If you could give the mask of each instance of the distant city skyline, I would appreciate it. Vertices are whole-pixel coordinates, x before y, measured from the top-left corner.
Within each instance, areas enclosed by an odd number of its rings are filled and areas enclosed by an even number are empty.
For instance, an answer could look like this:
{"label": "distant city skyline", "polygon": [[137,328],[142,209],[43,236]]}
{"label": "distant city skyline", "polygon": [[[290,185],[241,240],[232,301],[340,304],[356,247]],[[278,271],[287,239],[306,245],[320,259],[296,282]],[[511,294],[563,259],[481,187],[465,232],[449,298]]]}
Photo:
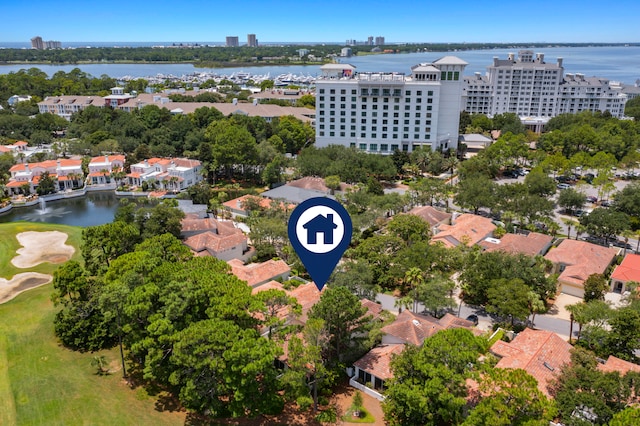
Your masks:
{"label": "distant city skyline", "polygon": [[255,34],[262,44],[305,42],[334,42],[340,44],[349,39],[366,40],[368,36],[384,35],[386,43],[486,42],[491,43],[551,42],[563,43],[631,43],[640,41],[640,35],[637,30],[637,18],[640,14],[640,3],[635,0],[620,0],[604,8],[566,2],[543,0],[534,3],[518,2],[494,4],[467,0],[451,3],[410,0],[398,5],[378,0],[351,3],[333,0],[326,0],[320,4],[285,1],[276,2],[248,0],[240,4],[225,2],[212,4],[203,0],[187,0],[178,4],[164,0],[127,3],[125,8],[105,6],[103,2],[70,0],[55,3],[33,0],[29,2],[9,2],[2,7],[5,22],[17,25],[6,25],[0,32],[0,42],[27,42],[35,36],[64,42],[153,42],[224,42],[228,35],[238,35],[244,44],[247,34]]}

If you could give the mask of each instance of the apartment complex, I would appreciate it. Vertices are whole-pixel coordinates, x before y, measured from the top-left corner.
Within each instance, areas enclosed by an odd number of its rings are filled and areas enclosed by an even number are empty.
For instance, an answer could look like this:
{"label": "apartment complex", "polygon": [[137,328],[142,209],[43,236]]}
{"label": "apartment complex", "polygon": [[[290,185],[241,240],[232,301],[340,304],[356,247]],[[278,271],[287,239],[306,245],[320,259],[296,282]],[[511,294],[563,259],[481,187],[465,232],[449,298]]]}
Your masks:
{"label": "apartment complex", "polygon": [[468,63],[454,56],[446,56],[432,63],[415,65],[408,76],[403,73],[369,72],[357,73],[354,66],[346,64],[327,64],[321,67],[321,74],[316,81],[316,147],[323,147],[333,144],[355,147],[366,152],[389,154],[396,150],[410,152],[421,146],[428,146],[433,150],[440,149],[445,150],[457,148],[458,137],[459,115],[462,109],[461,98],[463,83],[462,73]]}
{"label": "apartment complex", "polygon": [[43,50],[44,49],[59,49],[62,47],[60,41],[43,41],[42,37],[38,36],[31,38],[31,45],[33,49]]}
{"label": "apartment complex", "polygon": [[491,116],[504,113],[514,113],[521,117],[530,119],[537,118],[544,122],[550,118],[563,113],[577,113],[583,111],[608,111],[615,117],[623,117],[627,95],[623,93],[621,85],[604,78],[591,77],[587,78],[582,74],[564,74],[563,59],[558,58],[556,63],[546,63],[542,53],[535,54],[530,50],[520,50],[517,57],[512,52],[505,61],[495,57],[486,74],[476,73],[472,76],[464,77],[463,100],[463,110],[472,113],[479,113]]}
{"label": "apartment complex", "polygon": [[239,40],[238,36],[227,36],[226,39],[226,47],[238,47],[239,45]]}

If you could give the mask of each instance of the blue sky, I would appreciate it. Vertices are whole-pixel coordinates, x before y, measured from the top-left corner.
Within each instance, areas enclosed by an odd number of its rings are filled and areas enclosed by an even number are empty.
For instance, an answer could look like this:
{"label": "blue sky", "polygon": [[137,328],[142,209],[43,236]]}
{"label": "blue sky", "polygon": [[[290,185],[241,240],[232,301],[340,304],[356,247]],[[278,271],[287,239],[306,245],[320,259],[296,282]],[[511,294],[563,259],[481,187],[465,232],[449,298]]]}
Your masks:
{"label": "blue sky", "polygon": [[366,1],[301,1],[281,0],[207,1],[203,0],[98,2],[94,0],[26,1],[4,1],[0,8],[3,24],[0,29],[0,42],[28,42],[32,36],[40,35],[45,40],[56,40],[64,42],[93,41],[125,41],[206,42],[224,41],[226,35],[237,35],[243,44],[248,33],[255,33],[260,42],[329,41],[343,43],[346,39],[364,40],[369,36],[383,36],[389,42],[640,42],[638,23],[640,4],[639,0],[620,0],[610,3],[599,3],[551,0],[498,2],[475,0],[407,0],[399,2],[374,0]]}

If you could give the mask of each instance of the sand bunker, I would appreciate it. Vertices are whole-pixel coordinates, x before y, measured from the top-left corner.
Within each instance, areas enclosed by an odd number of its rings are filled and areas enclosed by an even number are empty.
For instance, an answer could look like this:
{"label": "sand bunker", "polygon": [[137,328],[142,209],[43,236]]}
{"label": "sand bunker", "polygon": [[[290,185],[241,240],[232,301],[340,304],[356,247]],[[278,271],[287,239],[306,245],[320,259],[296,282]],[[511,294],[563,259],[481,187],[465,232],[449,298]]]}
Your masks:
{"label": "sand bunker", "polygon": [[32,231],[20,233],[16,236],[19,242],[23,247],[17,250],[18,256],[14,257],[11,261],[13,265],[19,268],[29,268],[44,262],[57,263],[62,263],[70,259],[75,250],[72,246],[64,244],[69,236],[65,233],[57,231],[39,232]]}
{"label": "sand bunker", "polygon": [[[74,253],[75,249],[71,246],[64,244],[69,236],[65,233],[57,231],[37,232],[23,232],[16,236],[19,242],[23,247],[17,250],[18,255],[11,260],[11,263],[18,268],[29,268],[44,262],[57,263],[62,263],[70,259]],[[0,277],[0,304],[9,301],[24,291],[46,284],[52,281],[52,276],[50,275],[32,272],[26,272],[15,275],[12,279],[8,280]]]}
{"label": "sand bunker", "polygon": [[52,275],[30,272],[16,274],[10,281],[0,277],[0,304],[9,301],[22,292],[48,283],[52,281]]}

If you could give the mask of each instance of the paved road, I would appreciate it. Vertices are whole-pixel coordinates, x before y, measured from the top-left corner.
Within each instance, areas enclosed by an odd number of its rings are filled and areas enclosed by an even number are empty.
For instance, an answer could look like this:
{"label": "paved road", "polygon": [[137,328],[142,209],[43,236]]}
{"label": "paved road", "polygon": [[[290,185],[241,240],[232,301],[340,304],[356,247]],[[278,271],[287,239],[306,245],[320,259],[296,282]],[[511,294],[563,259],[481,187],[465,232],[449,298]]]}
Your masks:
{"label": "paved road", "polygon": [[[536,329],[551,331],[564,337],[568,338],[570,330],[570,321],[561,318],[552,314],[539,315],[535,316],[534,327]],[[465,318],[472,314],[477,314],[479,321],[478,327],[487,330],[491,329],[494,319],[482,310],[463,304],[457,308],[460,310],[455,312],[460,318]],[[397,313],[398,309],[395,305],[396,298],[390,295],[384,294],[378,294],[376,300],[381,303],[383,308],[391,312]],[[418,312],[424,311],[424,307],[420,303],[418,306]]]}

